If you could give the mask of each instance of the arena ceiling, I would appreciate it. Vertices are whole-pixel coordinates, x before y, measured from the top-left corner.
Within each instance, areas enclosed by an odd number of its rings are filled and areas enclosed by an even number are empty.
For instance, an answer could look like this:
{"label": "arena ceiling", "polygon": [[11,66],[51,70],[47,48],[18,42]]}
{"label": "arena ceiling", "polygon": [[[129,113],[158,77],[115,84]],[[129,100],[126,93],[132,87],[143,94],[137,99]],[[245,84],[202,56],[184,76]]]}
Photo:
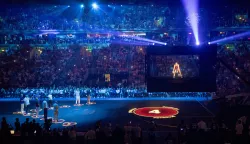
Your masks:
{"label": "arena ceiling", "polygon": [[[95,2],[105,4],[105,3],[110,4],[110,3],[117,4],[153,4],[157,5],[157,4],[161,5],[163,4],[175,6],[181,5],[181,0],[1,0],[0,3],[3,4],[68,4],[85,3],[90,3]],[[200,6],[203,7],[219,7],[227,5],[231,6],[242,7],[249,7],[250,1],[250,0],[199,0],[200,2]]]}

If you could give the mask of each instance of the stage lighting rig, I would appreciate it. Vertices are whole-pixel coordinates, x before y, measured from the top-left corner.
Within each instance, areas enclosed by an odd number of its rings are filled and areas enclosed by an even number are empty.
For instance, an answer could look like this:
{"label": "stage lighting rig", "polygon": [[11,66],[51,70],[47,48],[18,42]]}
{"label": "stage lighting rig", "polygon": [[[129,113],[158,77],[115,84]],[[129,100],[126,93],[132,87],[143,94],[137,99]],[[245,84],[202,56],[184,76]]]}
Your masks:
{"label": "stage lighting rig", "polygon": [[93,3],[92,6],[94,9],[98,9],[100,7],[95,3]]}

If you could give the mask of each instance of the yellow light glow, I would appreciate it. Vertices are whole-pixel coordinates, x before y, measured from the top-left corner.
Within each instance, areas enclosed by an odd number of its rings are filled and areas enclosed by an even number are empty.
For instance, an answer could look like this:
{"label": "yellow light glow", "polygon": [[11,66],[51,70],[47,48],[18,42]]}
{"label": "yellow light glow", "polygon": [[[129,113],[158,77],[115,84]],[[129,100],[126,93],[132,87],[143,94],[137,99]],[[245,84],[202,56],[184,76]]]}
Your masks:
{"label": "yellow light glow", "polygon": [[15,131],[14,130],[10,130],[11,135],[14,135]]}
{"label": "yellow light glow", "polygon": [[131,109],[127,112],[130,113],[134,113],[134,109],[135,110],[137,109],[135,108]]}
{"label": "yellow light glow", "polygon": [[16,112],[13,112],[13,114],[24,114],[20,111]]}

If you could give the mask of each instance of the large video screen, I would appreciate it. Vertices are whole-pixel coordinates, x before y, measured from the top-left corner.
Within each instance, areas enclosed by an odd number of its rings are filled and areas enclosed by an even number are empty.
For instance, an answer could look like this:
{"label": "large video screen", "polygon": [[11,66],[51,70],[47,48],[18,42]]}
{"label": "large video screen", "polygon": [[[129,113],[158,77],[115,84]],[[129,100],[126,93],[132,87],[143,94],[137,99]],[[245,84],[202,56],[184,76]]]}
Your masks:
{"label": "large video screen", "polygon": [[162,77],[172,79],[187,79],[198,78],[199,76],[200,63],[199,62],[199,55],[166,55],[168,56],[160,55],[151,55],[150,58],[150,76],[153,77]]}
{"label": "large video screen", "polygon": [[203,46],[177,46],[173,47],[161,46],[152,46],[147,48],[146,63],[146,70],[147,88],[148,92],[216,92],[216,73],[214,67],[216,63],[217,45],[205,45]]}

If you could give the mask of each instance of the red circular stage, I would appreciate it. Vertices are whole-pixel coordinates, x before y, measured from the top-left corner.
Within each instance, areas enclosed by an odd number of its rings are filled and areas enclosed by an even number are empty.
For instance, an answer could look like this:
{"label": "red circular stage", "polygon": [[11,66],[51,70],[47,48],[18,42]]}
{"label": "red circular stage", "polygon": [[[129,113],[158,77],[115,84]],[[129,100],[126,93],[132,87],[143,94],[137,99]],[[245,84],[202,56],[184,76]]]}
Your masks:
{"label": "red circular stage", "polygon": [[179,109],[178,108],[170,107],[145,107],[141,108],[137,108],[139,109],[135,108],[130,110],[129,113],[132,113],[139,116],[144,117],[149,117],[158,119],[167,118],[172,118],[176,116],[179,112]]}

